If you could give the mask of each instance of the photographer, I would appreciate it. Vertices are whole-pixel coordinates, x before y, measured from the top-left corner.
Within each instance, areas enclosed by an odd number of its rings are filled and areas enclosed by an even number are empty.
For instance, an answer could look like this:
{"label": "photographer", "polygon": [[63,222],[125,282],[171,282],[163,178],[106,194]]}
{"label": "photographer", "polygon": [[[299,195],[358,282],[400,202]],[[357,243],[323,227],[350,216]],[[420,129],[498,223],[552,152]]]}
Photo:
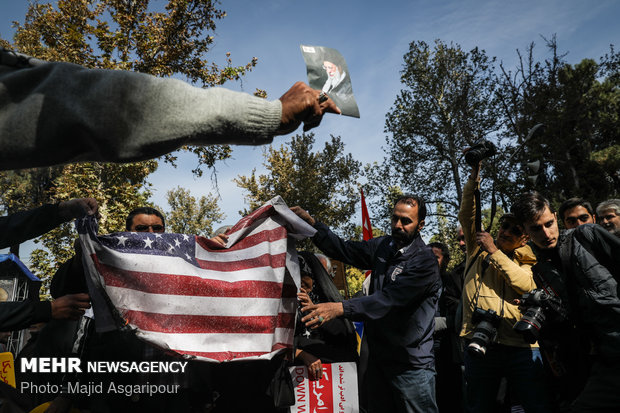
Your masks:
{"label": "photographer", "polygon": [[550,408],[545,390],[543,364],[537,344],[532,345],[526,342],[520,334],[513,330],[513,326],[521,317],[521,313],[513,301],[536,287],[530,269],[536,260],[530,248],[526,246],[527,237],[511,214],[504,215],[500,220],[500,228],[495,242],[490,234],[476,227],[476,208],[481,208],[476,203],[474,193],[479,189],[479,171],[480,165],[479,160],[472,168],[471,176],[464,188],[459,218],[465,236],[466,256],[465,282],[463,292],[463,323],[461,335],[466,341],[464,360],[466,384],[466,411],[480,413],[495,411],[495,400],[502,377],[506,377],[509,386],[515,393],[526,412],[549,412]]}
{"label": "photographer", "polygon": [[[565,374],[556,375],[561,384],[559,397],[561,402],[569,402],[576,397],[571,407],[571,412],[617,412],[620,405],[620,293],[618,287],[620,276],[620,240],[598,225],[586,224],[564,232],[559,232],[557,217],[549,201],[537,192],[524,193],[512,206],[511,210],[523,225],[526,232],[530,237],[538,262],[535,267],[537,280],[550,296],[560,299],[568,315],[567,325],[576,325],[577,337],[564,325],[558,328],[558,319],[550,311],[545,312],[546,320],[539,332],[545,340],[545,351],[549,353],[547,342],[554,338],[559,345],[553,349],[553,371]],[[579,352],[574,351],[575,341],[582,338],[587,340],[586,350],[591,349],[591,367],[587,378],[580,364]],[[575,385],[575,379],[587,380],[580,394]]]}

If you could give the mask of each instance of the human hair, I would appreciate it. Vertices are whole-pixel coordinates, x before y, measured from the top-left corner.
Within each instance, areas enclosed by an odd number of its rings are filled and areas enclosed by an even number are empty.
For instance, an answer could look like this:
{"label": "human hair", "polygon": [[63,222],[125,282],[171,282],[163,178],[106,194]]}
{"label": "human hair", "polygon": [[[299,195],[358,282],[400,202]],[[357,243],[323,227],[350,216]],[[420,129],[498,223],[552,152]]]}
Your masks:
{"label": "human hair", "polygon": [[603,212],[610,209],[613,210],[616,215],[620,215],[620,199],[610,199],[600,203],[596,208],[596,212],[598,216],[602,216]]}
{"label": "human hair", "polygon": [[332,276],[334,275],[333,273],[333,269],[332,264],[330,258],[323,254],[320,253],[316,253],[314,254],[324,267],[328,274]]}
{"label": "human hair", "polygon": [[441,268],[439,269],[442,270],[442,271],[446,269],[451,257],[450,256],[449,248],[446,244],[439,242],[432,242],[427,245],[432,248],[437,248],[441,250],[443,258],[443,263]]}
{"label": "human hair", "polygon": [[162,213],[155,209],[151,207],[140,207],[131,211],[128,215],[126,219],[126,230],[130,232],[134,217],[141,214],[150,215],[154,215],[160,218],[164,227],[165,227],[165,219]]}
{"label": "human hair", "polygon": [[511,206],[511,211],[520,223],[525,224],[526,222],[535,220],[541,216],[545,210],[545,206],[553,213],[555,210],[547,199],[539,193],[535,191],[523,193]]}
{"label": "human hair", "polygon": [[418,206],[418,221],[421,221],[425,219],[427,213],[427,209],[426,204],[424,200],[421,196],[410,194],[400,195],[394,202],[394,207],[400,203],[404,203],[411,206]]}
{"label": "human hair", "polygon": [[590,203],[584,199],[578,197],[574,197],[564,201],[560,206],[558,210],[558,213],[561,220],[564,220],[564,213],[568,210],[572,209],[578,206],[584,207],[590,215],[594,215],[594,211]]}
{"label": "human hair", "polygon": [[228,230],[232,228],[232,225],[225,225],[220,227],[213,232],[212,236],[218,236],[218,235],[226,233]]}

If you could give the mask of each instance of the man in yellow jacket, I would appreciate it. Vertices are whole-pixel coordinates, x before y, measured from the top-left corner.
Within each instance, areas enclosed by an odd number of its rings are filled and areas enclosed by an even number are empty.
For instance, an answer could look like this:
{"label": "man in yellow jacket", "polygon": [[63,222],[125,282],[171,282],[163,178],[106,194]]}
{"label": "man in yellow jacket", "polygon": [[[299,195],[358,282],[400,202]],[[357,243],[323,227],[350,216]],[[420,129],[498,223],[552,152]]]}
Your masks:
{"label": "man in yellow jacket", "polygon": [[474,193],[479,185],[479,165],[472,168],[472,173],[464,188],[459,217],[465,237],[466,251],[466,262],[463,295],[463,321],[461,335],[465,340],[466,411],[479,413],[494,412],[496,396],[502,377],[506,377],[510,388],[515,391],[519,402],[527,412],[549,412],[550,407],[545,389],[543,363],[537,344],[530,344],[517,332],[513,330],[513,326],[522,316],[514,300],[536,288],[531,269],[536,257],[527,244],[527,237],[520,226],[511,214],[505,214],[500,220],[500,227],[495,241],[488,232],[476,229],[475,221],[476,205]]}

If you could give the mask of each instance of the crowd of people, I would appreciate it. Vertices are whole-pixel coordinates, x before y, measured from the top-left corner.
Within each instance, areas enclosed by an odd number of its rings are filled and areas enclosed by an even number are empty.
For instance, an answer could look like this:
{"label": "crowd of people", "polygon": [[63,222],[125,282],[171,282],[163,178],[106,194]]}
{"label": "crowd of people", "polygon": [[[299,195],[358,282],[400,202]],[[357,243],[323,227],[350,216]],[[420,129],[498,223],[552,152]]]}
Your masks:
{"label": "crowd of people", "polygon": [[[426,245],[421,236],[428,210],[422,197],[406,194],[395,201],[391,219],[391,234],[365,241],[343,240],[299,205],[290,209],[317,231],[311,240],[324,256],[300,252],[301,283],[294,352],[290,360],[277,359],[271,362],[229,363],[235,367],[205,367],[205,363],[193,363],[186,375],[160,376],[162,380],[180,385],[180,393],[143,400],[106,398],[80,401],[91,411],[233,411],[274,411],[287,406],[281,393],[274,394],[273,382],[287,362],[306,365],[310,380],[321,380],[324,362],[358,361],[361,410],[371,412],[487,412],[510,411],[541,412],[620,412],[620,200],[614,198],[599,204],[595,211],[586,199],[568,198],[556,213],[552,204],[539,193],[528,192],[513,200],[511,210],[501,217],[495,238],[480,226],[480,163],[473,166],[460,204],[458,241],[466,258],[448,273],[449,249],[439,242]],[[272,102],[222,89],[197,89],[178,81],[119,71],[91,70],[70,64],[41,62],[1,48],[0,53],[0,167],[4,170],[86,160],[125,162],[157,156],[186,144],[240,143],[262,144],[303,124],[305,130],[317,126],[325,112],[340,113],[333,100],[320,98],[320,92],[298,82],[278,100]],[[52,283],[53,301],[0,302],[0,331],[22,329],[39,322],[69,321],[80,334],[58,344],[58,354],[111,359],[164,360],[170,356],[119,332],[88,333],[89,294],[77,248],[76,257],[61,266]],[[0,249],[33,238],[72,218],[97,214],[97,201],[84,197],[0,218]],[[366,293],[345,301],[332,283],[326,257],[372,272]],[[164,232],[165,218],[153,208],[141,208],[128,215],[125,231]],[[29,355],[46,354],[54,344],[44,328],[25,350]],[[365,357],[359,358],[352,321],[364,321]],[[67,411],[76,401],[60,393],[48,411]],[[0,382],[3,398],[19,404],[19,398]],[[244,398],[237,395],[239,377],[253,378],[244,385]],[[225,233],[211,238],[217,244],[226,245]],[[155,380],[139,376],[134,381]]]}

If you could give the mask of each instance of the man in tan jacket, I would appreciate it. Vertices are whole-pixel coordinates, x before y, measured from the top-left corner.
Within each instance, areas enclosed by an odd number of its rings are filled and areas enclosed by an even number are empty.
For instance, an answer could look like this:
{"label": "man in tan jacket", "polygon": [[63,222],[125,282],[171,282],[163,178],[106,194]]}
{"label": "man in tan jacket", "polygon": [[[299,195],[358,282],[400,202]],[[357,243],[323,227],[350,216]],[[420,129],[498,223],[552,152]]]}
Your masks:
{"label": "man in tan jacket", "polygon": [[537,344],[530,344],[512,327],[522,316],[514,300],[536,288],[531,269],[536,259],[527,242],[527,238],[522,228],[511,214],[505,214],[500,220],[500,227],[495,241],[488,232],[476,229],[475,220],[476,207],[474,193],[479,185],[479,165],[472,169],[471,175],[463,190],[463,196],[459,216],[465,238],[466,250],[466,262],[463,295],[463,322],[461,335],[465,340],[466,411],[480,413],[495,411],[495,402],[501,378],[506,377],[510,388],[514,390],[526,412],[548,412],[550,408],[545,391],[542,359]]}

